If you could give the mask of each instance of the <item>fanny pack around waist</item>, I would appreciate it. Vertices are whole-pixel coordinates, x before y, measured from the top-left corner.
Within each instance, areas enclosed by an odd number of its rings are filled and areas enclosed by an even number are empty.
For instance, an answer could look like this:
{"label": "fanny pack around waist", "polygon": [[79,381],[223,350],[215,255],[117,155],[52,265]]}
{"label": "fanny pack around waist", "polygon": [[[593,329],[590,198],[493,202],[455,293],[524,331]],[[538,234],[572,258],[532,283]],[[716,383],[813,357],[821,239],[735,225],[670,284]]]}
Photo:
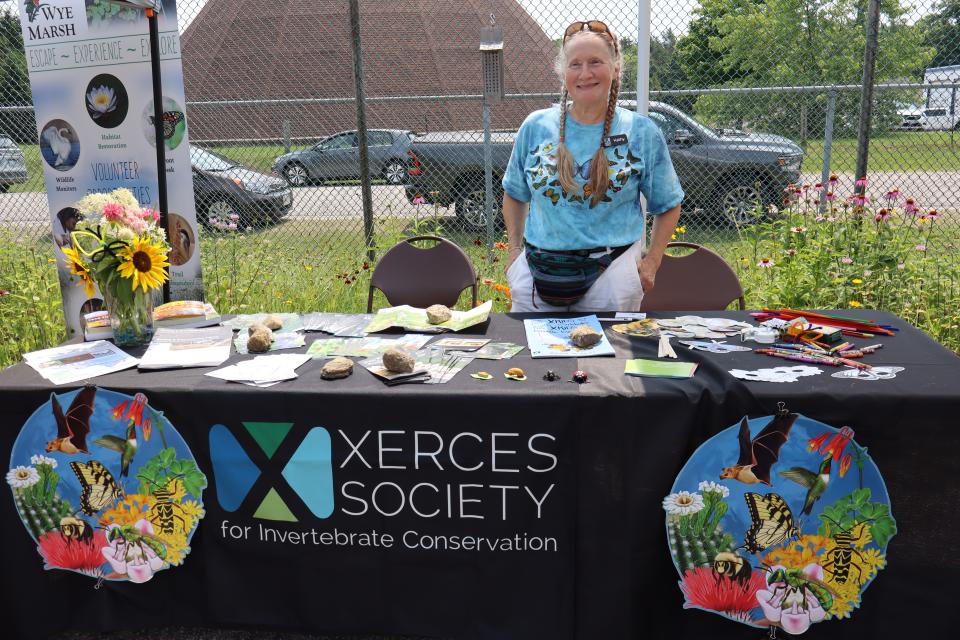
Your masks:
{"label": "fanny pack around waist", "polygon": [[631,245],[614,248],[608,252],[591,257],[591,253],[595,254],[605,249],[574,251],[554,251],[542,249],[526,243],[525,253],[536,291],[544,302],[553,306],[567,307],[577,303],[612,262],[626,251]]}

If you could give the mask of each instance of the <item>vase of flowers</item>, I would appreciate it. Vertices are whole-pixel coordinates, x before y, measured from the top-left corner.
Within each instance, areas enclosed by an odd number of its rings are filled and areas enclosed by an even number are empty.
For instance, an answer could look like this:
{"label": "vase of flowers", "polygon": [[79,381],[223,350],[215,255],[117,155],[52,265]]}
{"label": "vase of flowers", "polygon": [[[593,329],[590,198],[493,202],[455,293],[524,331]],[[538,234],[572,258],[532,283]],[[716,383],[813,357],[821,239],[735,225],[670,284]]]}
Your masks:
{"label": "vase of flowers", "polygon": [[153,333],[153,296],[168,278],[167,272],[169,247],[164,230],[159,225],[159,212],[149,208],[141,208],[132,193],[126,189],[118,189],[108,194],[90,194],[74,205],[83,218],[71,236],[71,247],[63,249],[71,273],[79,278],[78,286],[85,286],[88,297],[93,297],[95,283],[99,288],[110,315],[115,344],[121,346],[136,346],[149,343]]}

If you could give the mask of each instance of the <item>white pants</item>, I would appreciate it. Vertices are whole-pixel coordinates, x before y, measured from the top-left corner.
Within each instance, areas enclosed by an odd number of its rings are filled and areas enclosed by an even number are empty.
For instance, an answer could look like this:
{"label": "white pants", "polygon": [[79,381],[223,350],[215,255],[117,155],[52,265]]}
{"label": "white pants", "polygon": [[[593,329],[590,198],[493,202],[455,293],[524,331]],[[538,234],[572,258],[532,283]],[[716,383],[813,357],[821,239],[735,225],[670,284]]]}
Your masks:
{"label": "white pants", "polygon": [[637,265],[641,258],[644,243],[640,239],[610,264],[581,299],[574,304],[566,307],[553,306],[544,302],[535,290],[533,281],[524,252],[511,264],[506,273],[507,282],[511,290],[512,301],[511,312],[553,312],[576,311],[592,312],[615,311],[638,311],[644,294]]}

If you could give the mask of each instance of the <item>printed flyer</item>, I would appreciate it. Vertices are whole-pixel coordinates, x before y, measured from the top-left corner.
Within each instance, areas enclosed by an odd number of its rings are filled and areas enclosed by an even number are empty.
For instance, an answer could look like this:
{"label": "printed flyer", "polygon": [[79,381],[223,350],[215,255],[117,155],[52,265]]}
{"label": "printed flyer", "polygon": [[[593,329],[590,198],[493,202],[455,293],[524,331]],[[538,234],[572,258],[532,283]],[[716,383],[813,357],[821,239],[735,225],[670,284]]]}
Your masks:
{"label": "printed flyer", "polygon": [[[143,207],[159,208],[150,45],[147,17],[142,9],[115,6],[98,0],[18,0],[54,241],[60,249],[69,245],[80,216],[73,206],[83,195],[128,188]],[[165,144],[170,252],[171,299],[202,299],[201,269],[193,193],[177,15],[175,0],[157,0],[161,78],[163,95],[163,140]],[[83,314],[104,308],[98,293],[89,300],[61,258],[58,263],[66,324],[71,337],[81,330]]]}

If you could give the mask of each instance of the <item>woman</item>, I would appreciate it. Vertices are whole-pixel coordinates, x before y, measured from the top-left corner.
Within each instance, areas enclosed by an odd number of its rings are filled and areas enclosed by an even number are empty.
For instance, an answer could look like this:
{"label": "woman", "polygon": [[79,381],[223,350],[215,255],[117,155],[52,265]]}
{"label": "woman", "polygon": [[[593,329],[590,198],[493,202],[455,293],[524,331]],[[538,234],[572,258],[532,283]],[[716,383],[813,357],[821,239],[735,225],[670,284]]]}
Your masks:
{"label": "woman", "polygon": [[[503,179],[503,212],[510,245],[506,278],[512,290],[512,311],[573,311],[638,310],[645,290],[651,290],[666,246],[678,221],[683,197],[663,136],[651,119],[617,107],[622,60],[616,36],[602,21],[575,22],[566,29],[555,67],[563,85],[559,107],[537,111],[529,115],[517,133],[514,149]],[[645,251],[645,219],[639,196],[646,198],[648,213],[655,216],[649,250]]]}

